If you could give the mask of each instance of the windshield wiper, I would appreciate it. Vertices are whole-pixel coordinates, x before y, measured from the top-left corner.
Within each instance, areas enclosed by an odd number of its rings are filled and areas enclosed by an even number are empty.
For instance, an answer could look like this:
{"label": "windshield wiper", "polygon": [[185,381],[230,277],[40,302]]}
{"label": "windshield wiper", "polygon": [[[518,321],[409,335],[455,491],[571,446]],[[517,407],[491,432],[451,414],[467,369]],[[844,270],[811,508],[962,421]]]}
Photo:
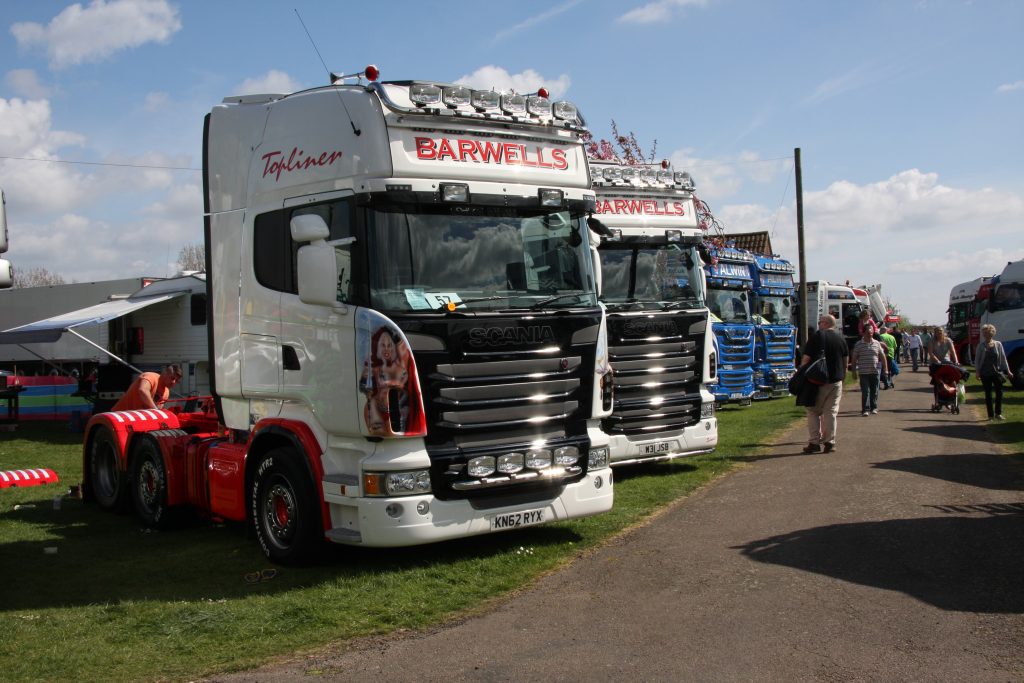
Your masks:
{"label": "windshield wiper", "polygon": [[663,306],[662,306],[661,310],[671,310],[687,305],[697,307],[695,300],[691,299],[678,299],[670,302],[668,302]]}
{"label": "windshield wiper", "polygon": [[529,306],[529,310],[536,310],[561,299],[575,296],[576,297],[580,297],[587,292],[582,291],[563,293],[551,296],[536,302]]}

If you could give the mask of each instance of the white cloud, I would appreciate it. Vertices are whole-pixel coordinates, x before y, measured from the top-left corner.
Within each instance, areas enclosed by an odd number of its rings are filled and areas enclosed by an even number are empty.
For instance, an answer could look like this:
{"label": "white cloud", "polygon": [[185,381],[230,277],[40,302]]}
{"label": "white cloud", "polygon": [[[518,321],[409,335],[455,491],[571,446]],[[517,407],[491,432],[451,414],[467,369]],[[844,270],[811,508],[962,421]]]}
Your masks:
{"label": "white cloud", "polygon": [[809,105],[819,104],[829,99],[857,90],[871,86],[896,77],[906,69],[902,66],[892,65],[862,64],[836,77],[827,79],[818,85],[815,91],[802,100],[802,104]]}
{"label": "white cloud", "polygon": [[154,112],[159,111],[164,108],[169,101],[169,94],[161,91],[154,91],[146,94],[143,101],[143,109],[148,112]]}
{"label": "white cloud", "polygon": [[998,93],[1002,93],[1014,91],[1024,89],[1024,80],[1020,80],[1015,82],[1003,84],[997,87],[996,92]]}
{"label": "white cloud", "polygon": [[236,95],[267,94],[288,94],[304,89],[303,85],[296,81],[286,73],[278,70],[270,70],[264,75],[254,78],[247,79],[232,89],[231,94]]}
{"label": "white cloud", "polygon": [[[809,280],[849,281],[856,284],[882,282],[884,291],[913,322],[943,323],[950,289],[957,283],[1000,272],[1006,261],[1024,258],[1024,195],[985,189],[962,189],[941,184],[937,174],[910,169],[878,182],[860,185],[847,181],[838,181],[819,191],[804,192],[805,240]],[[716,212],[731,233],[776,228],[771,236],[774,248],[795,263],[798,259],[795,208],[792,202],[778,213],[767,207],[729,204]]]}
{"label": "white cloud", "polygon": [[560,98],[570,88],[571,80],[567,74],[563,74],[553,79],[545,77],[532,69],[528,69],[516,74],[511,74],[503,68],[491,64],[480,68],[470,74],[462,76],[454,83],[478,89],[487,90],[507,91],[511,90],[523,94],[536,92],[540,87],[546,87],[552,99]]}
{"label": "white cloud", "polygon": [[704,7],[708,4],[708,0],[658,0],[633,9],[619,17],[618,21],[622,22],[646,24],[670,20],[676,11],[688,7]]}
{"label": "white cloud", "polygon": [[570,0],[552,8],[533,16],[507,29],[498,32],[493,39],[496,42],[503,40],[527,28],[550,20],[574,7],[584,0]]}
{"label": "white cloud", "polygon": [[734,158],[704,159],[694,156],[694,149],[686,148],[672,152],[669,158],[675,170],[689,172],[695,181],[698,195],[706,201],[732,196],[739,192],[745,182],[767,183],[773,182],[792,168],[792,160],[763,160],[758,154],[748,151],[742,152]]}
{"label": "white cloud", "polygon": [[93,0],[86,8],[77,3],[64,9],[46,25],[33,22],[14,23],[10,30],[21,48],[43,48],[49,56],[51,67],[57,69],[88,62],[98,62],[121,50],[138,47],[149,42],[166,43],[174,33],[182,28],[176,7],[163,0]]}
{"label": "white cloud", "polygon": [[33,100],[45,99],[49,97],[52,92],[52,89],[41,84],[35,71],[31,69],[13,69],[5,74],[5,82],[16,94],[28,99]]}

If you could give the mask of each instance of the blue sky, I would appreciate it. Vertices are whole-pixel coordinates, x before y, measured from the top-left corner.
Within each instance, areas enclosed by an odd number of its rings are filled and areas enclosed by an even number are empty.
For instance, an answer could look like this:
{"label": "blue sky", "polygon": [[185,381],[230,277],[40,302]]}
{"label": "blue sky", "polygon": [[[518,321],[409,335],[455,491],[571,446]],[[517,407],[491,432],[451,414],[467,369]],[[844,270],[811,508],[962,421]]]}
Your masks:
{"label": "blue sky", "polygon": [[[449,2],[307,2],[112,0],[76,4],[35,0],[5,3],[0,38],[0,187],[6,190],[11,248],[7,256],[18,270],[39,266],[77,281],[172,273],[179,248],[202,239],[201,138],[203,115],[225,96],[254,92],[287,92],[326,83],[326,74],[293,10],[298,9],[330,70],[352,72],[376,63],[385,79],[422,79],[530,91],[541,85],[578,105],[597,137],[609,137],[612,118],[647,148],[657,139],[657,155],[694,174],[698,190],[730,232],[770,230],[776,251],[797,261],[792,153],[802,151],[808,278],[883,284],[883,292],[915,321],[941,322],[953,284],[1000,272],[1006,261],[1024,257],[1024,3],[1016,1],[893,0],[838,2],[735,0]],[[131,167],[28,161],[14,157],[135,166]]]}

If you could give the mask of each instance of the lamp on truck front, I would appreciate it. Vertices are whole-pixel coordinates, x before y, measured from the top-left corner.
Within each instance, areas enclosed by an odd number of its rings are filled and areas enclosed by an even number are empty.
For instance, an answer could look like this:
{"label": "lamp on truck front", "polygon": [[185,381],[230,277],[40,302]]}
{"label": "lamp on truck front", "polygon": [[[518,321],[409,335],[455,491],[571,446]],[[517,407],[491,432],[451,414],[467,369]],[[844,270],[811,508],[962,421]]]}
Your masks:
{"label": "lamp on truck front", "polygon": [[541,206],[561,208],[564,204],[564,191],[556,189],[541,188],[539,191],[539,199]]}
{"label": "lamp on truck front", "polygon": [[526,452],[525,464],[527,468],[537,470],[545,469],[551,466],[552,462],[552,454],[550,450],[546,449],[531,449]]}
{"label": "lamp on truck front", "polygon": [[450,86],[442,88],[442,102],[450,108],[455,108],[469,103],[471,98],[471,90],[463,86]]}
{"label": "lamp on truck front", "polygon": [[526,109],[526,98],[520,94],[511,93],[501,95],[500,102],[500,106],[502,111],[509,114],[518,114],[525,113]]}
{"label": "lamp on truck front", "polygon": [[423,106],[440,103],[441,98],[441,88],[435,85],[429,84],[414,84],[410,86],[409,94],[410,100],[418,106]]}
{"label": "lamp on truck front", "polygon": [[527,111],[531,114],[537,116],[551,116],[552,104],[546,97],[538,96],[531,96],[526,99]]}
{"label": "lamp on truck front", "polygon": [[556,119],[567,121],[575,121],[577,118],[577,109],[575,105],[566,101],[558,101],[553,103],[552,110]]}
{"label": "lamp on truck front", "polygon": [[579,459],[579,449],[574,446],[564,446],[554,449],[554,461],[557,466],[568,466],[575,465]]}
{"label": "lamp on truck front", "polygon": [[521,471],[524,467],[524,454],[519,452],[514,452],[499,456],[497,460],[497,471],[506,474],[513,474]]}
{"label": "lamp on truck front", "polygon": [[470,476],[481,478],[491,475],[495,472],[496,463],[494,456],[479,456],[469,460],[467,464],[467,471]]}
{"label": "lamp on truck front", "polygon": [[468,185],[460,183],[441,183],[440,188],[442,202],[467,203],[469,200],[469,192]]}
{"label": "lamp on truck front", "polygon": [[500,99],[499,93],[492,91],[473,91],[471,95],[471,105],[478,110],[484,111],[498,108]]}

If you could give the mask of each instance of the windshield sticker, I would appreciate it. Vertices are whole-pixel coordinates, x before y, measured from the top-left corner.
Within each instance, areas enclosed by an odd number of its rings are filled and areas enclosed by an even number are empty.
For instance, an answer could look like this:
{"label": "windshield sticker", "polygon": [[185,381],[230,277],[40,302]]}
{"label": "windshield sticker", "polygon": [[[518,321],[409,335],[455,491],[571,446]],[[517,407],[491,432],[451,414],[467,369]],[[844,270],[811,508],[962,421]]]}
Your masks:
{"label": "windshield sticker", "polygon": [[361,367],[359,388],[364,398],[363,417],[367,433],[371,435],[390,436],[405,434],[422,434],[425,429],[422,401],[414,359],[407,340],[401,330],[385,317],[365,309],[360,309],[357,325],[357,345]]}
{"label": "windshield sticker", "polygon": [[428,310],[432,308],[431,304],[427,300],[423,290],[419,288],[409,288],[404,290],[405,296],[410,306],[413,310]]}
{"label": "windshield sticker", "polygon": [[450,303],[456,304],[456,307],[464,307],[460,296],[455,292],[428,292],[423,295],[430,308],[435,309],[445,308]]}

